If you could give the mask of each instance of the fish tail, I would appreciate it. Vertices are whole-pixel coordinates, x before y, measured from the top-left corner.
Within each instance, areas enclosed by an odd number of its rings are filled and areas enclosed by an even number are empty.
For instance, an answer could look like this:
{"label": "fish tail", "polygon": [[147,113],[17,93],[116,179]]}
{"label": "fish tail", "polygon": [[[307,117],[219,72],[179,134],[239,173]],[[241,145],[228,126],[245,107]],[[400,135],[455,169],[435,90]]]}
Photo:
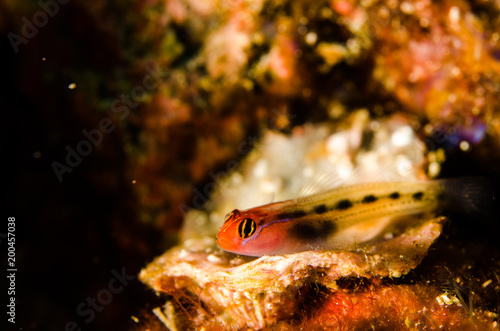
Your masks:
{"label": "fish tail", "polygon": [[475,218],[479,217],[482,219],[490,220],[493,214],[492,213],[494,194],[493,188],[490,182],[485,177],[462,177],[464,178],[449,179],[441,180],[444,187],[443,196],[446,206],[452,211],[464,214],[469,217]]}

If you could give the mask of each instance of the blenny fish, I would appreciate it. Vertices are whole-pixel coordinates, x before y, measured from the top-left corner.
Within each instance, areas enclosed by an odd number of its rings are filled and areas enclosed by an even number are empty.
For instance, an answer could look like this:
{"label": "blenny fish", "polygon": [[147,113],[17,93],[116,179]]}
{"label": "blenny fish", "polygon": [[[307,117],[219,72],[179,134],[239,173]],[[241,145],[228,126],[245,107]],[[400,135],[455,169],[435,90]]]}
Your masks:
{"label": "blenny fish", "polygon": [[308,250],[326,249],[324,250],[351,249],[382,236],[391,225],[414,221],[448,210],[452,210],[467,214],[482,213],[491,202],[493,195],[489,182],[482,178],[467,177],[466,178],[408,182],[374,182],[344,186],[285,201],[277,202],[245,210],[236,209],[226,215],[225,221],[217,236],[217,245],[224,250],[242,255],[254,256],[287,254]]}

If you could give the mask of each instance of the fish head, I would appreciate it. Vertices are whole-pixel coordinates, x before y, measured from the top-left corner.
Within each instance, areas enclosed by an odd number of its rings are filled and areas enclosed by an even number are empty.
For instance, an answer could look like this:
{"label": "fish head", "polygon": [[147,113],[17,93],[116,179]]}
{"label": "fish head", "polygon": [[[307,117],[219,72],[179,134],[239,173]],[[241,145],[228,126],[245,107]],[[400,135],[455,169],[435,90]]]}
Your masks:
{"label": "fish head", "polygon": [[271,223],[264,222],[267,215],[256,212],[241,211],[236,209],[226,215],[225,221],[217,236],[217,245],[222,249],[226,251],[242,255],[255,256],[261,256],[272,252],[281,245],[281,240],[279,234],[271,229],[267,229]]}

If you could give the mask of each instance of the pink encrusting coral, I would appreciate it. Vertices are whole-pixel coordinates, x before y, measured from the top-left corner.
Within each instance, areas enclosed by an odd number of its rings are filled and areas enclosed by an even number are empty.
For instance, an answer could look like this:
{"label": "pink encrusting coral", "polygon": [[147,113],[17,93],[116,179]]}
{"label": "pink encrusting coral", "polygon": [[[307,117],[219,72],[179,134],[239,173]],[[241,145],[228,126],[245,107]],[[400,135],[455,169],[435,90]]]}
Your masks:
{"label": "pink encrusting coral", "polygon": [[437,299],[444,294],[436,287],[416,285],[385,286],[377,279],[367,285],[352,290],[340,290],[327,295],[317,311],[310,317],[295,326],[305,330],[326,330],[330,329],[346,331],[351,330],[364,330],[368,329],[383,330],[387,329],[396,330],[438,330],[442,329],[449,330],[493,330],[490,318],[483,314],[478,314],[473,321],[464,309],[456,305],[441,304]]}
{"label": "pink encrusting coral", "polygon": [[[379,81],[405,105],[413,111],[424,114],[437,127],[461,126],[473,129],[478,126],[489,126],[488,131],[495,135],[495,140],[499,138],[497,128],[500,120],[497,110],[500,105],[496,86],[500,76],[500,63],[490,50],[498,47],[498,33],[488,29],[479,18],[471,12],[471,4],[463,1],[446,1],[438,4],[424,1],[408,1],[399,3],[399,7],[381,6],[374,11],[370,11],[374,34],[378,48],[375,56],[376,66],[373,77]],[[466,134],[461,137],[474,145],[479,139],[472,139]],[[384,16],[376,18],[377,13]]]}

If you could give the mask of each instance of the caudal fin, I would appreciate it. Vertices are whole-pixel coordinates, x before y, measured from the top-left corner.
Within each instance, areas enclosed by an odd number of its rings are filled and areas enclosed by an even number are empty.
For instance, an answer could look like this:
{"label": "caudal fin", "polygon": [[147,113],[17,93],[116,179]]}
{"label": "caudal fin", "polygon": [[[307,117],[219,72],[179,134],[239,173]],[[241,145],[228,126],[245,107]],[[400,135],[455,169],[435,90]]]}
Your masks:
{"label": "caudal fin", "polygon": [[494,195],[493,187],[487,179],[482,177],[462,177],[464,178],[450,179],[443,180],[444,188],[444,199],[449,209],[453,211],[462,213],[469,217],[478,218],[488,220],[492,219],[492,210]]}

